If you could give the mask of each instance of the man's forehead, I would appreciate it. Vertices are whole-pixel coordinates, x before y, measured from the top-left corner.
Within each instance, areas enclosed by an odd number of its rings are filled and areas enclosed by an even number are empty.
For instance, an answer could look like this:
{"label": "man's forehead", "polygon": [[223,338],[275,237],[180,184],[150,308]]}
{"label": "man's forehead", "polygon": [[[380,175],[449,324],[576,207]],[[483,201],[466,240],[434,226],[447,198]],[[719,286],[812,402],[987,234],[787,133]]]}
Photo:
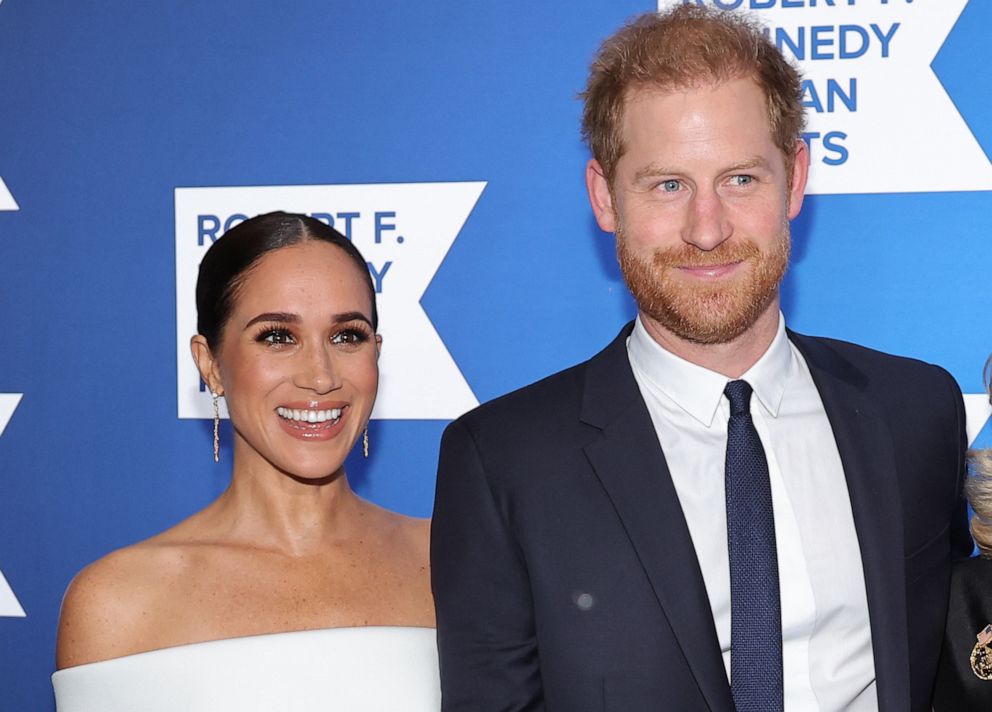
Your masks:
{"label": "man's forehead", "polygon": [[656,135],[662,130],[701,131],[705,134],[725,132],[736,133],[745,127],[765,133],[771,138],[773,131],[771,118],[766,98],[757,83],[747,78],[737,80],[673,89],[645,86],[630,94],[624,104],[620,124],[621,140],[626,141],[638,136]]}
{"label": "man's forehead", "polygon": [[686,96],[697,93],[712,92],[720,88],[743,80],[750,83],[764,95],[760,85],[754,77],[745,73],[737,73],[724,78],[706,78],[691,82],[643,82],[633,83],[625,90],[623,106],[628,106],[633,103],[653,98],[681,95]]}

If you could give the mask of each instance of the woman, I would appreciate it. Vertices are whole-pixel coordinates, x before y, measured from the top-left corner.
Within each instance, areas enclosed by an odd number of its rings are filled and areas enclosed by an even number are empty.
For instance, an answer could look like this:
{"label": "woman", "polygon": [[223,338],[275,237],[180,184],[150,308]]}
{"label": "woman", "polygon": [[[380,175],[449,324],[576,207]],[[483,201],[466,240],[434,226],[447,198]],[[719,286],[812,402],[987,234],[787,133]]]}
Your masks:
{"label": "woman", "polygon": [[966,487],[966,494],[974,512],[971,521],[971,530],[981,556],[956,562],[953,569],[948,617],[935,691],[934,708],[935,712],[966,712],[972,710],[992,710],[992,560],[992,450],[980,450],[971,452],[971,472]]}
{"label": "woman", "polygon": [[225,397],[234,431],[232,479],[229,488],[207,508],[154,538],[110,554],[82,571],[70,585],[63,604],[57,646],[56,698],[60,712],[182,710],[438,710],[439,702],[428,557],[429,523],[391,513],[359,498],[349,486],[343,467],[347,454],[364,434],[377,392],[379,346],[374,289],[365,262],[350,241],[320,221],[301,215],[271,213],[243,222],[214,243],[201,262],[197,286],[198,332],[190,346],[202,379],[215,396]]}

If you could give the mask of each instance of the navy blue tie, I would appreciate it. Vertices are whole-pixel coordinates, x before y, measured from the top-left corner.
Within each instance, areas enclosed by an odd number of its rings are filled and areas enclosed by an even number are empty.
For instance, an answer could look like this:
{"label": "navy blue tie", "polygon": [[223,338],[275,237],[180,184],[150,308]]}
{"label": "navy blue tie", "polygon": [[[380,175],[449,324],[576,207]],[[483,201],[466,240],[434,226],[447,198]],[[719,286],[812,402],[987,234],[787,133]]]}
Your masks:
{"label": "navy blue tie", "polygon": [[774,712],[784,710],[780,595],[773,510],[768,468],[764,450],[749,411],[752,389],[746,381],[738,380],[727,383],[724,392],[730,403],[725,477],[731,598],[731,689],[737,712]]}

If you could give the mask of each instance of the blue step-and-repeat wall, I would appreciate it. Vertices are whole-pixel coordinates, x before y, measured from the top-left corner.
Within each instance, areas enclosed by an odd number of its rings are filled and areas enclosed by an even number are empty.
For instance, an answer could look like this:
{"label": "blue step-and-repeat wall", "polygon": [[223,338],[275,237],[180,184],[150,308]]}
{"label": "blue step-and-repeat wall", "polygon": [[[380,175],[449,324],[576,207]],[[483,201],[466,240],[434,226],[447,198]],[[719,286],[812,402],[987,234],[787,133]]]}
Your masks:
{"label": "blue step-and-repeat wall", "polygon": [[[54,636],[61,594],[76,570],[109,551],[159,532],[206,504],[227,484],[231,432],[224,426],[221,465],[213,464],[209,405],[188,355],[196,264],[211,241],[245,216],[277,208],[314,214],[349,234],[365,253],[380,292],[383,377],[368,461],[352,456],[348,475],[361,495],[407,514],[430,516],[439,436],[446,423],[474,405],[590,356],[634,314],[614,260],[612,238],[598,231],[585,199],[577,98],[598,43],[629,17],[656,7],[648,0],[504,0],[500,2],[337,0],[64,3],[0,0],[0,653],[0,710],[50,710]],[[970,430],[981,443],[988,414],[980,373],[991,349],[989,275],[992,266],[992,78],[992,4],[985,0],[712,0],[707,4],[756,12],[778,44],[804,68],[813,164],[810,197],[795,224],[793,265],[784,287],[784,307],[791,328],[855,341],[945,365],[967,393]]]}

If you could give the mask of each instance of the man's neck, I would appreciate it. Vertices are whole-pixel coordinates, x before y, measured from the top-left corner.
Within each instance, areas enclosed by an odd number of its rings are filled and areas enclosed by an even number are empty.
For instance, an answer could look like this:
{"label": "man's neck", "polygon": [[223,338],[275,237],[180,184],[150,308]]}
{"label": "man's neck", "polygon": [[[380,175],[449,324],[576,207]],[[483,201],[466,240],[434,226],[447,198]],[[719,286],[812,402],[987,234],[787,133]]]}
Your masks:
{"label": "man's neck", "polygon": [[767,350],[776,336],[779,318],[779,302],[777,297],[746,331],[730,342],[711,344],[694,342],[683,339],[643,313],[639,312],[641,321],[649,335],[664,349],[689,362],[732,378],[738,378],[755,364]]}

